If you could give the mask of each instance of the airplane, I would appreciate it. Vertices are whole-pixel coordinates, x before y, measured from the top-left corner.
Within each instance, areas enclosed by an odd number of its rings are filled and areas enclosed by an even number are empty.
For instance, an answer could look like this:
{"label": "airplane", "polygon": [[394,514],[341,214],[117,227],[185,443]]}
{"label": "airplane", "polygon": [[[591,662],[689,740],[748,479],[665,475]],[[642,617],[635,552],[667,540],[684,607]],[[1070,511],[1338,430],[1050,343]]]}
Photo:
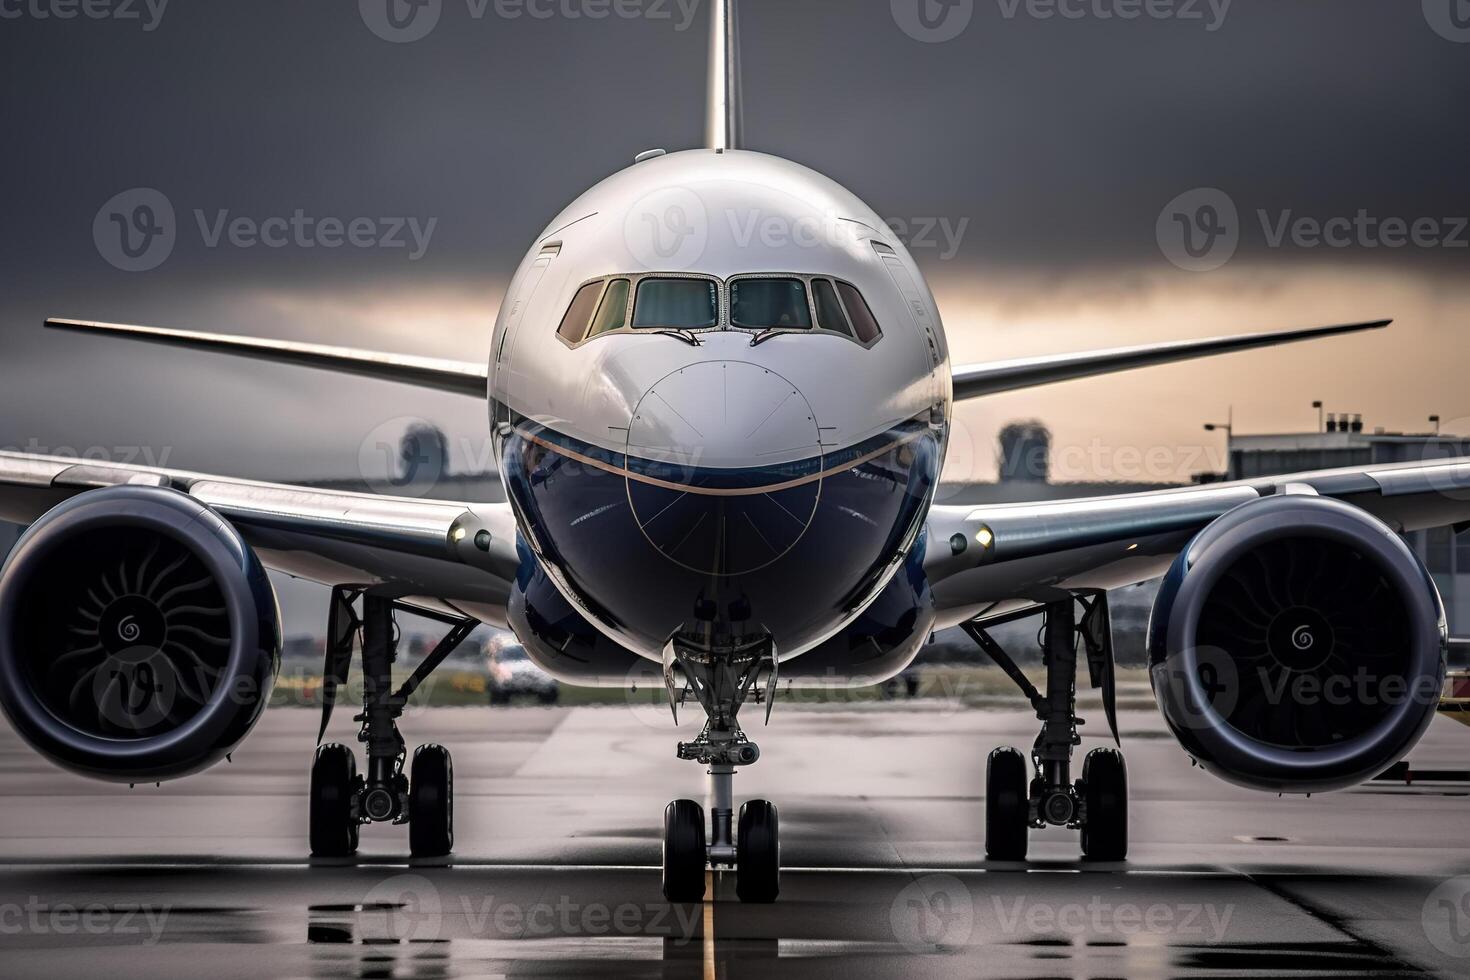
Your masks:
{"label": "airplane", "polygon": [[[1470,521],[1470,458],[1354,468],[1088,499],[973,507],[935,502],[957,401],[1116,372],[1386,327],[1390,320],[954,365],[935,299],[908,250],[872,209],[833,180],[792,162],[745,148],[736,0],[714,0],[711,13],[708,131],[701,149],[647,152],[572,202],[531,245],[510,283],[483,363],[76,319],[49,319],[50,328],[254,358],[484,398],[506,501],[453,502],[312,489],[165,468],[0,452],[0,518],[29,526],[0,572],[0,706],[21,738],[53,763],[97,779],[137,784],[184,777],[227,758],[260,718],[278,668],[282,626],[266,568],[330,587],[322,734],[355,654],[363,669],[362,772],[348,746],[318,741],[309,779],[311,853],[349,858],[366,823],[407,824],[412,855],[444,858],[454,847],[452,759],[444,746],[420,745],[409,758],[398,723],[408,696],[479,623],[512,630],[535,664],[565,684],[624,688],[645,669],[662,679],[673,712],[692,703],[706,723],[676,754],[708,769],[710,810],[685,799],[664,810],[661,888],[669,901],[700,901],[709,869],[733,871],[741,901],[775,902],[781,873],[778,807],[763,799],[734,805],[733,775],[761,756],[739,718],[747,703],[771,709],[785,690],[878,683],[905,670],[934,631],[959,626],[1010,675],[1038,715],[1039,734],[1029,754],[1001,747],[986,761],[986,858],[1024,862],[1031,828],[1074,828],[1087,861],[1125,861],[1128,845],[1127,769],[1120,747],[1094,748],[1076,770],[1078,668],[1084,661],[1117,741],[1107,590],[1163,576],[1148,635],[1152,687],[1172,734],[1200,765],[1228,782],[1276,793],[1315,793],[1355,786],[1401,761],[1434,716],[1445,671],[1446,623],[1439,592],[1402,533]],[[395,688],[395,615],[408,610],[443,622],[444,640]],[[990,631],[1036,616],[1046,680],[1036,687]]]}

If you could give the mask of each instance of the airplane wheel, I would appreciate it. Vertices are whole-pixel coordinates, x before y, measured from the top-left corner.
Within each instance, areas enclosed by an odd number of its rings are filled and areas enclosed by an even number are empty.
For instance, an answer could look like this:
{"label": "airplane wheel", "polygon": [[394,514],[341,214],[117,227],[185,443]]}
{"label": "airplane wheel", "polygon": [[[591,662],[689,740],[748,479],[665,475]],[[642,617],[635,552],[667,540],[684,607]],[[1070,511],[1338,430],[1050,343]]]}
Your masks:
{"label": "airplane wheel", "polygon": [[1087,753],[1083,770],[1084,797],[1087,810],[1081,837],[1083,857],[1093,861],[1122,861],[1126,859],[1128,848],[1127,779],[1126,766],[1122,754],[1116,750],[1099,748]]}
{"label": "airplane wheel", "polygon": [[770,904],[777,899],[780,887],[780,851],[778,814],[776,806],[767,800],[749,801],[740,808],[737,836],[737,895],[741,902]]}
{"label": "airplane wheel", "polygon": [[417,748],[412,761],[409,788],[409,830],[411,855],[415,857],[444,857],[453,850],[453,773],[450,753],[443,746],[427,744]]}
{"label": "airplane wheel", "polygon": [[986,797],[986,851],[988,859],[999,861],[1025,861],[1027,856],[1029,824],[1029,785],[1026,761],[1019,751],[1010,746],[993,750],[987,762]]}
{"label": "airplane wheel", "polygon": [[312,855],[322,857],[346,857],[356,852],[359,841],[359,825],[352,816],[351,807],[357,781],[355,758],[349,748],[336,742],[318,746],[311,769],[309,796],[309,836]]}
{"label": "airplane wheel", "polygon": [[663,866],[662,889],[665,897],[669,902],[690,903],[702,901],[705,895],[707,858],[705,818],[703,808],[691,800],[676,800],[666,808],[663,844]]}

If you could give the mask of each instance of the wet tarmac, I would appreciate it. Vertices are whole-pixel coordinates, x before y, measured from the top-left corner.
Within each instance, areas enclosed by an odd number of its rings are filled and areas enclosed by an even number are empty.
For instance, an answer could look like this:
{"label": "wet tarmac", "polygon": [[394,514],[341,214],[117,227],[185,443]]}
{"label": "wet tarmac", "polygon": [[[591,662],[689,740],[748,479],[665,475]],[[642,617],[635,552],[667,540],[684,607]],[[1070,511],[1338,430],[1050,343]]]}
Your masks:
{"label": "wet tarmac", "polygon": [[[57,772],[0,729],[0,977],[455,977],[459,976],[740,977],[1334,977],[1470,975],[1470,786],[1381,784],[1311,799],[1280,799],[1234,789],[1192,768],[1151,711],[1125,711],[1120,719],[1132,783],[1133,848],[1128,864],[1101,866],[1079,862],[1075,833],[1036,832],[1029,865],[988,864],[983,858],[984,757],[998,744],[1028,745],[1036,722],[1025,713],[963,710],[945,701],[843,708],[778,706],[770,729],[753,730],[764,757],[735,781],[738,797],[768,796],[781,807],[785,875],[779,904],[743,907],[720,875],[703,906],[668,906],[658,893],[658,825],[669,798],[703,795],[703,770],[673,758],[676,737],[691,738],[693,719],[676,731],[665,712],[621,708],[416,710],[402,723],[408,740],[448,744],[456,759],[457,849],[451,861],[409,862],[405,828],[368,827],[357,860],[313,862],[305,858],[305,782],[317,717],[305,709],[274,709],[228,765],[163,788],[109,787]],[[1470,729],[1440,718],[1412,758],[1416,766],[1462,770],[1470,760]],[[335,737],[351,742],[350,721],[339,719]]]}

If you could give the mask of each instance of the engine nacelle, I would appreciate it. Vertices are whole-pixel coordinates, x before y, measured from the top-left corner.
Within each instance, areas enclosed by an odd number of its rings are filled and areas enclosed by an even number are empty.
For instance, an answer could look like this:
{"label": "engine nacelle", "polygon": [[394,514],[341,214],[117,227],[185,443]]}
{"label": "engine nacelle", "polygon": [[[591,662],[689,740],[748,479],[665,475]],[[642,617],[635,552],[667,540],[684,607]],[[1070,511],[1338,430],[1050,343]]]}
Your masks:
{"label": "engine nacelle", "polygon": [[89,491],[54,507],[23,534],[0,574],[0,707],[22,738],[51,761],[78,774],[119,782],[161,781],[201,771],[230,753],[255,724],[267,702],[280,664],[281,624],[274,591],[257,557],[229,523],[189,495],[158,487],[122,486]]}
{"label": "engine nacelle", "polygon": [[1340,501],[1306,495],[1279,495],[1247,503],[1221,516],[1189,544],[1164,579],[1149,624],[1151,683],[1166,720],[1185,749],[1210,771],[1236,785],[1281,792],[1314,792],[1345,788],[1371,778],[1402,758],[1427,728],[1437,708],[1445,671],[1446,628],[1441,598],[1426,569],[1400,537],[1375,517]]}

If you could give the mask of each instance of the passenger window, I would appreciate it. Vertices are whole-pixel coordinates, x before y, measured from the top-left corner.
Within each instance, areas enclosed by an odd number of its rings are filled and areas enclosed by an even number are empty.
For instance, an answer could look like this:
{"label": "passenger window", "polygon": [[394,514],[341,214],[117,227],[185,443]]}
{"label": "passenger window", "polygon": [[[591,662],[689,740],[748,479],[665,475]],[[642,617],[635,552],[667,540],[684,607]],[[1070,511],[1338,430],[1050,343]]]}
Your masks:
{"label": "passenger window", "polygon": [[859,291],[850,284],[839,282],[837,287],[853,327],[857,340],[866,345],[878,339],[881,335],[881,330],[869,307]]}
{"label": "passenger window", "polygon": [[811,329],[812,325],[805,285],[800,279],[750,279],[738,280],[731,284],[731,323],[734,327],[760,330],[773,329]]}
{"label": "passenger window", "polygon": [[633,317],[633,329],[706,329],[718,326],[719,310],[717,287],[713,281],[701,279],[645,279],[639,283]]}
{"label": "passenger window", "polygon": [[590,321],[603,288],[603,283],[599,281],[585,285],[577,292],[557,332],[560,337],[572,344],[578,344],[585,338]]}
{"label": "passenger window", "polygon": [[849,337],[853,336],[852,328],[848,322],[831,281],[824,279],[813,280],[813,291],[817,312],[818,324],[820,329],[841,333]]}
{"label": "passenger window", "polygon": [[623,329],[626,325],[627,304],[631,283],[626,279],[616,279],[609,284],[588,337],[594,337],[604,333]]}

